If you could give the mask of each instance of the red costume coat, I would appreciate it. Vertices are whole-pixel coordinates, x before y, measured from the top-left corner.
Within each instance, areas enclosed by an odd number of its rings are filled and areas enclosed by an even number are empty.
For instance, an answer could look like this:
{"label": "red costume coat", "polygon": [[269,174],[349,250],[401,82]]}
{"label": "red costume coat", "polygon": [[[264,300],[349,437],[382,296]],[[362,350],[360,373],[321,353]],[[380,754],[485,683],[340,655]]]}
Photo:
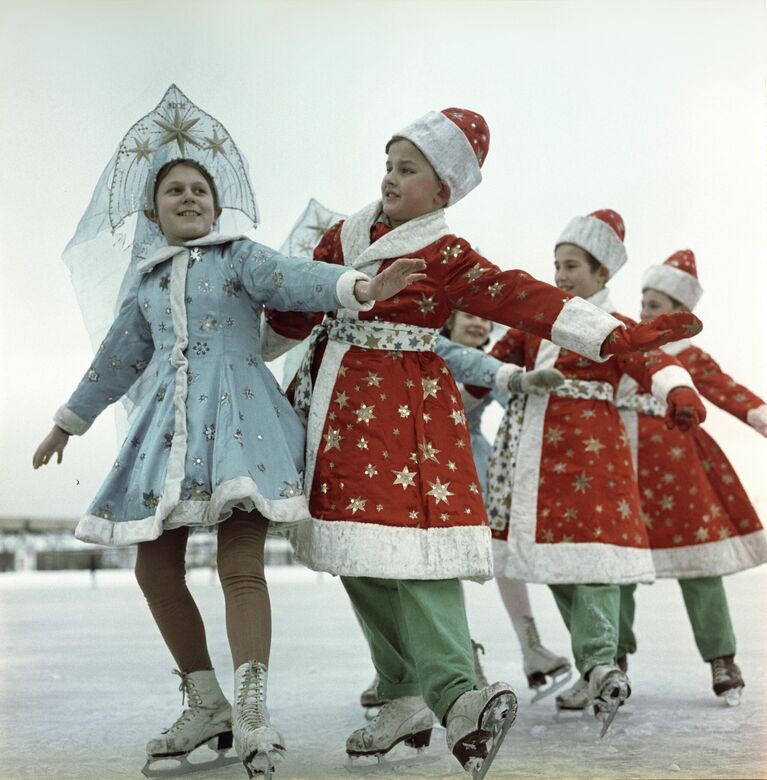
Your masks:
{"label": "red costume coat", "polygon": [[[724,575],[767,562],[767,538],[758,517],[729,461],[711,436],[699,428],[688,434],[666,428],[663,419],[663,407],[647,402],[646,397],[638,396],[631,406],[638,409],[638,473],[643,519],[647,527],[657,574],[661,577],[686,578]],[[664,351],[673,353],[689,372],[699,392],[710,401],[745,422],[749,411],[764,404],[763,400],[725,374],[707,353],[686,340],[664,347]]]}
{"label": "red costume coat", "polygon": [[[509,325],[521,326],[598,359],[604,338],[620,323],[605,313],[519,271],[502,271],[449,231],[442,211],[424,215],[392,230],[377,222],[381,203],[366,208],[328,231],[315,251],[315,259],[348,265],[372,275],[397,257],[418,256],[427,262],[427,278],[361,315],[343,309],[336,314],[361,335],[355,344],[330,337],[314,355],[315,379],[307,425],[307,465],[305,483],[313,519],[297,529],[296,556],[312,568],[342,575],[426,579],[466,577],[482,579],[492,576],[492,556],[486,514],[476,473],[460,393],[443,360],[428,347],[430,336],[416,330],[441,328],[455,307]],[[321,318],[270,311],[267,315],[270,328],[279,338],[302,339]],[[403,327],[405,331],[383,339],[375,328]]]}
{"label": "red costume coat", "polygon": [[[512,400],[501,424],[488,471],[488,509],[494,542],[496,575],[546,583],[628,583],[653,580],[654,572],[647,533],[641,518],[639,500],[628,437],[612,398],[622,376],[626,373],[663,400],[674,386],[693,386],[689,376],[669,355],[656,351],[596,363],[539,338],[511,329],[490,352],[501,360],[524,365],[527,369],[556,368],[564,374],[567,383],[549,396],[527,396],[516,409]],[[588,299],[613,311],[606,289]]]}

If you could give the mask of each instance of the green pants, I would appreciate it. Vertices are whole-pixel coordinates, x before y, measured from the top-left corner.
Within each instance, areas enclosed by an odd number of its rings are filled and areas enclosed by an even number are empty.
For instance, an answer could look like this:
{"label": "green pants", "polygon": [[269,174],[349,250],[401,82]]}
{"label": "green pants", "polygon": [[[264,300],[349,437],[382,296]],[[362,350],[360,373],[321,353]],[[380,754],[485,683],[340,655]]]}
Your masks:
{"label": "green pants", "polygon": [[385,699],[422,695],[426,703],[441,721],[456,698],[475,687],[475,676],[470,638],[461,586],[458,580],[402,580],[371,578],[340,577],[365,632],[379,680],[378,692]]}
{"label": "green pants", "polygon": [[[721,577],[698,578],[682,579],[678,581],[680,586],[697,647],[704,661],[709,662],[715,658],[736,654],[736,642],[723,583]],[[621,613],[619,643],[619,654],[635,651],[637,645],[633,631],[634,609],[634,592],[636,585],[621,586]]]}
{"label": "green pants", "polygon": [[571,646],[577,669],[584,676],[597,664],[613,664],[617,656],[618,626],[620,611],[620,591],[618,585],[608,584],[566,584],[549,586],[565,623],[571,636]]}

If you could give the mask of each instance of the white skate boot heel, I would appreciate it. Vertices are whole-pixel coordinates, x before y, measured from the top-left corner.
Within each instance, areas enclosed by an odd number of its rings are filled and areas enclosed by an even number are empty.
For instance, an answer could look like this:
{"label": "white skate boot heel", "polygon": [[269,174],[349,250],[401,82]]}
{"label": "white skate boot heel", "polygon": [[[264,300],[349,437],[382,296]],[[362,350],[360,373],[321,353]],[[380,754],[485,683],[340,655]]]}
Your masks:
{"label": "white skate boot heel", "polygon": [[[188,706],[174,723],[157,737],[148,741],[146,748],[147,760],[141,772],[147,777],[166,777],[185,776],[192,772],[221,767],[237,762],[237,757],[224,755],[232,746],[231,706],[221,691],[213,670],[199,671],[187,674],[174,670],[181,678],[179,689],[182,693],[182,705],[186,698]],[[219,754],[215,759],[203,762],[190,762],[187,757],[197,748],[205,744]]]}
{"label": "white skate boot heel", "polygon": [[588,682],[582,677],[579,678],[571,688],[556,697],[555,702],[558,716],[563,713],[581,713],[585,711],[591,703],[591,696],[589,695]]}
{"label": "white skate boot heel", "polygon": [[543,646],[534,621],[533,617],[523,617],[519,624],[515,624],[515,629],[518,634],[523,655],[523,668],[530,688],[536,691],[530,702],[534,703],[562,688],[571,678],[572,674],[571,665],[568,659],[562,656],[558,656]]}
{"label": "white skate boot heel", "polygon": [[235,672],[235,702],[232,712],[232,720],[235,750],[246,769],[250,778],[259,776],[266,780],[271,780],[276,764],[282,760],[285,753],[284,740],[281,734],[271,726],[266,703],[267,669],[262,663],[252,660],[241,665]]}
{"label": "white skate boot heel", "polygon": [[[430,743],[432,728],[434,724],[434,717],[421,696],[410,696],[397,698],[384,703],[378,713],[368,725],[353,732],[346,741],[346,751],[349,758],[346,767],[351,773],[366,773],[379,770],[394,771],[400,767],[422,763],[428,760],[437,760],[436,757],[429,758],[421,754]],[[382,759],[400,742],[417,750],[418,756],[392,761]],[[376,763],[360,761],[363,757],[376,758]]]}
{"label": "white skate boot heel", "polygon": [[601,664],[592,668],[589,674],[588,691],[593,701],[594,713],[603,722],[600,737],[604,737],[616,715],[619,708],[631,694],[631,690],[628,678],[616,664]]}
{"label": "white skate boot heel", "polygon": [[478,691],[469,691],[458,697],[451,707],[446,717],[446,726],[448,747],[464,769],[471,774],[472,780],[482,780],[489,769],[509,729],[516,718],[517,706],[517,699],[509,684],[497,682]]}

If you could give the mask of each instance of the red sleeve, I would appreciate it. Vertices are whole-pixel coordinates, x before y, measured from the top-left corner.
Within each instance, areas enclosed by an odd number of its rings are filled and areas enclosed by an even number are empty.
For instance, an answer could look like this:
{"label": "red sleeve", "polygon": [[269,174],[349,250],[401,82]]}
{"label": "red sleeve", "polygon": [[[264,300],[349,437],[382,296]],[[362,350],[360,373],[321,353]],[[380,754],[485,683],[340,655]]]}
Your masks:
{"label": "red sleeve", "polygon": [[460,251],[445,265],[444,288],[454,308],[550,339],[552,326],[561,312],[564,305],[572,296],[519,270],[503,270],[473,250],[465,240],[459,238],[455,243]]}
{"label": "red sleeve", "polygon": [[708,400],[729,413],[745,422],[749,411],[764,404],[763,400],[744,386],[739,384],[730,376],[722,371],[717,363],[709,354],[698,348],[693,346],[682,352],[679,356],[680,362],[690,373],[699,392]]}
{"label": "red sleeve", "polygon": [[[279,335],[290,339],[301,340],[307,337],[314,326],[320,323],[325,316],[325,312],[288,312],[265,308],[265,319],[270,327]],[[343,255],[341,247],[340,233],[343,220],[326,231],[313,253],[313,259],[330,263],[343,265]]]}
{"label": "red sleeve", "polygon": [[514,328],[509,328],[505,334],[497,341],[490,351],[490,354],[503,362],[524,366],[525,360],[526,333]]}

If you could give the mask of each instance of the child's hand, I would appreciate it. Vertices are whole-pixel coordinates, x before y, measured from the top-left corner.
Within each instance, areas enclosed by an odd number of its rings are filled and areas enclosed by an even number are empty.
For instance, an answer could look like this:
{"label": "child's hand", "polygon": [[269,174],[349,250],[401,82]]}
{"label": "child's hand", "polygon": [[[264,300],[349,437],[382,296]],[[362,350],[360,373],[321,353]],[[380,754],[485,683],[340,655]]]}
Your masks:
{"label": "child's hand", "polygon": [[684,432],[696,427],[706,419],[706,410],[698,394],[691,388],[680,386],[671,390],[667,397],[667,409],[665,419],[666,426],[670,429],[675,427]]}
{"label": "child's hand", "polygon": [[355,284],[354,291],[355,297],[362,303],[374,300],[385,300],[395,295],[409,285],[426,278],[426,273],[418,273],[427,267],[424,260],[416,258],[401,258],[396,260],[384,270],[380,272],[369,281],[360,280]]}
{"label": "child's hand", "polygon": [[70,436],[60,428],[54,425],[51,431],[37,449],[33,457],[33,468],[36,469],[42,465],[47,464],[54,453],[57,455],[57,463],[62,463],[63,451],[68,442]]}
{"label": "child's hand", "polygon": [[641,352],[652,350],[665,344],[694,336],[702,330],[702,323],[693,313],[680,311],[662,315],[649,322],[643,322],[630,326],[616,328],[607,338],[603,344],[601,352],[602,356],[623,354],[636,351]]}
{"label": "child's hand", "polygon": [[563,374],[559,370],[551,368],[552,369],[541,369],[525,371],[521,379],[521,391],[526,394],[546,394],[551,391],[562,385],[565,379]]}

